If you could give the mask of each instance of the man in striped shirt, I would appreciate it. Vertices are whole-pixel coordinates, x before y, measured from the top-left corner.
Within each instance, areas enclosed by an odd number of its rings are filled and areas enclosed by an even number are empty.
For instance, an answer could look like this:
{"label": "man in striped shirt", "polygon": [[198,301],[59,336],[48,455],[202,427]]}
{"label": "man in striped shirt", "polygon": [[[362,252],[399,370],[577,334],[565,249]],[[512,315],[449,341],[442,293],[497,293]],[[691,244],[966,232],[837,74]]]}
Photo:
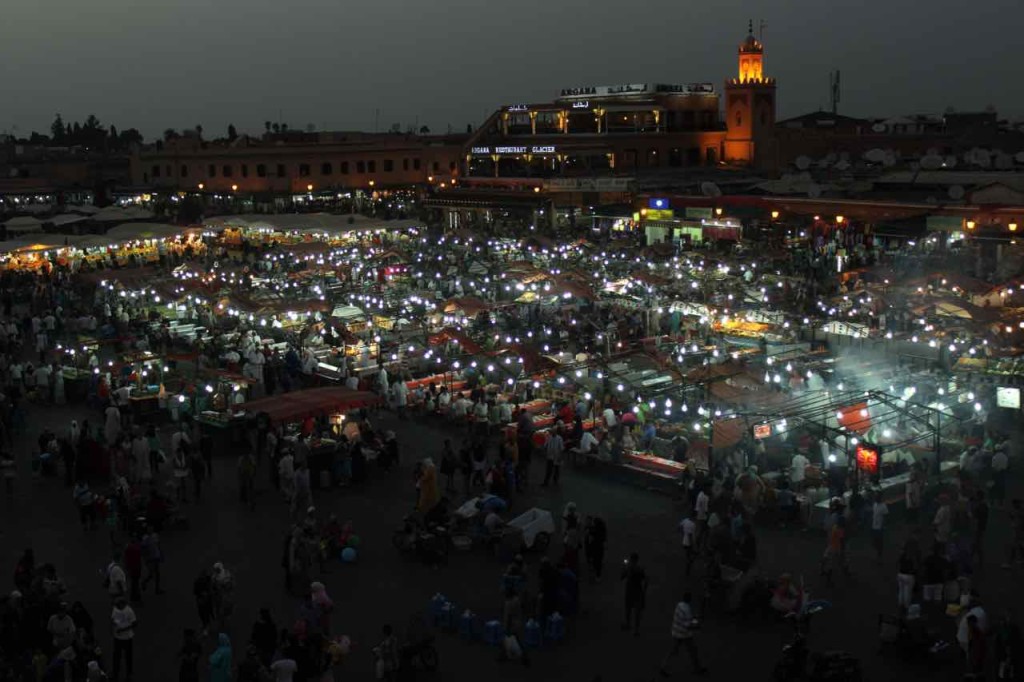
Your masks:
{"label": "man in striped shirt", "polygon": [[670,651],[662,662],[659,672],[664,677],[669,677],[671,674],[668,668],[670,661],[678,654],[680,649],[685,647],[691,660],[694,675],[706,674],[707,669],[701,665],[695,643],[694,632],[698,624],[693,615],[691,604],[692,596],[688,591],[683,596],[681,601],[675,607],[671,629],[671,636],[674,642]]}

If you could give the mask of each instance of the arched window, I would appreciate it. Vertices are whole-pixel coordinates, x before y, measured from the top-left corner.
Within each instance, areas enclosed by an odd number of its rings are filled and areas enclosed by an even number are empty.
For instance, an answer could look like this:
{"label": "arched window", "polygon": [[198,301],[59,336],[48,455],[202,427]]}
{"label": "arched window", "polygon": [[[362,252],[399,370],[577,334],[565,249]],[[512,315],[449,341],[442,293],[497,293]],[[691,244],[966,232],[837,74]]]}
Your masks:
{"label": "arched window", "polygon": [[735,126],[737,127],[741,127],[742,125],[742,113],[739,109],[735,113]]}

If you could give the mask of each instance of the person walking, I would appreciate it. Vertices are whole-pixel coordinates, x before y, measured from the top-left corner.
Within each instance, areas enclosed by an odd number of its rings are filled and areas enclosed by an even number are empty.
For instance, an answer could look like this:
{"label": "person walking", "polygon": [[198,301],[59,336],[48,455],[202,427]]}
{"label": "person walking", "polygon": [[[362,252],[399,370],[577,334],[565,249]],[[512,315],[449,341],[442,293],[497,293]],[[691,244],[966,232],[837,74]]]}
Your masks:
{"label": "person walking", "polygon": [[116,552],[106,569],[104,579],[104,584],[113,603],[128,596],[128,586],[126,573],[119,563]]}
{"label": "person walking", "polygon": [[596,516],[589,516],[586,522],[584,541],[584,549],[587,562],[594,580],[600,581],[602,575],[605,552],[605,547],[607,540],[607,528],[603,518]]}
{"label": "person walking", "polygon": [[547,486],[553,481],[554,485],[559,485],[560,471],[564,456],[564,441],[559,430],[556,429],[551,433],[545,446],[546,456],[546,468],[542,488]]}
{"label": "person walking", "polygon": [[116,601],[111,614],[113,640],[112,671],[111,679],[115,681],[119,680],[121,667],[123,661],[126,673],[125,680],[130,681],[133,677],[133,644],[137,619],[136,615],[125,597],[121,596]]}
{"label": "person walking", "polygon": [[912,603],[916,577],[920,569],[915,542],[913,545],[909,540],[904,546],[898,559],[897,576],[897,604],[901,613],[906,613]]}
{"label": "person walking", "polygon": [[186,485],[190,471],[190,466],[188,456],[185,448],[180,446],[174,451],[173,460],[173,472],[178,502],[188,502]]}
{"label": "person walking", "polygon": [[639,636],[640,622],[645,605],[648,582],[645,570],[639,565],[639,556],[637,552],[633,552],[626,561],[621,574],[621,580],[625,582],[625,619],[622,626],[623,631],[632,629],[634,636]]}
{"label": "person walking", "polygon": [[889,512],[888,506],[883,500],[880,492],[875,492],[874,499],[871,510],[871,531],[872,543],[876,552],[877,559],[880,563],[882,560],[884,544],[884,529],[887,516]]}
{"label": "person walking", "polygon": [[133,534],[129,542],[125,547],[123,555],[123,565],[129,581],[129,598],[132,603],[142,603],[141,584],[143,564],[143,555],[141,543],[137,534]]}
{"label": "person walking", "polygon": [[291,451],[286,451],[280,459],[278,463],[279,486],[285,501],[290,504],[295,496],[295,470],[294,457]]}
{"label": "person walking", "polygon": [[293,480],[293,486],[294,494],[292,498],[291,511],[292,515],[295,520],[300,521],[305,514],[308,508],[312,506],[312,499],[310,473],[307,462],[300,462],[295,470]]}
{"label": "person walking", "polygon": [[706,674],[707,670],[700,662],[695,640],[695,631],[699,624],[693,614],[691,593],[687,592],[677,604],[674,611],[670,632],[673,642],[671,649],[663,660],[659,669],[660,676],[670,677],[669,664],[682,648],[686,648],[692,665],[694,675]]}
{"label": "person walking", "polygon": [[141,540],[143,560],[147,569],[141,585],[143,592],[147,587],[149,583],[153,582],[155,586],[155,593],[159,595],[165,593],[161,588],[161,575],[160,566],[164,560],[159,537],[151,525]]}
{"label": "person walking", "polygon": [[230,682],[232,671],[232,650],[229,636],[225,633],[221,632],[218,636],[218,646],[209,658],[210,682]]}
{"label": "person walking", "polygon": [[200,643],[197,640],[195,631],[191,629],[185,629],[183,636],[183,643],[178,653],[179,663],[179,682],[199,682],[199,675],[198,666],[202,651]]}
{"label": "person walking", "polygon": [[990,510],[984,490],[978,490],[973,498],[970,509],[970,514],[973,527],[972,557],[977,556],[979,568],[984,564],[984,538],[986,533]]}
{"label": "person walking", "polygon": [[256,459],[251,450],[240,455],[238,461],[239,499],[242,504],[247,504],[250,510],[255,509],[255,496],[254,489],[257,464]]}

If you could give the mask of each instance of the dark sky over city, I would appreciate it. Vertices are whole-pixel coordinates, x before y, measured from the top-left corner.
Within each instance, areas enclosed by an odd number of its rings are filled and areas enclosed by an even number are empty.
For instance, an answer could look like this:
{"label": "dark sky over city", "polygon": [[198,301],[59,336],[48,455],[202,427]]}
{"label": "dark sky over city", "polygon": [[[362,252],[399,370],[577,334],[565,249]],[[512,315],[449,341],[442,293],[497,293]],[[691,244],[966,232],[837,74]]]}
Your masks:
{"label": "dark sky over city", "polygon": [[104,124],[138,127],[148,138],[166,129],[203,126],[207,135],[220,135],[231,122],[242,132],[261,133],[264,121],[283,121],[295,128],[384,130],[394,123],[428,125],[434,133],[478,123],[500,104],[550,101],[562,87],[645,82],[713,82],[719,91],[724,78],[734,75],[736,47],[745,35],[748,19],[765,20],[766,73],[779,79],[779,117],[793,116],[827,106],[829,70],[842,70],[841,113],[867,116],[982,109],[991,104],[1008,117],[1024,115],[1018,46],[1024,11],[1021,0],[869,0],[764,0],[760,2],[671,0],[518,0],[512,4],[466,0],[340,2],[336,0],[90,0],[5,0],[0,21],[0,130],[25,135],[32,130],[47,131],[56,112],[73,121],[95,113]]}

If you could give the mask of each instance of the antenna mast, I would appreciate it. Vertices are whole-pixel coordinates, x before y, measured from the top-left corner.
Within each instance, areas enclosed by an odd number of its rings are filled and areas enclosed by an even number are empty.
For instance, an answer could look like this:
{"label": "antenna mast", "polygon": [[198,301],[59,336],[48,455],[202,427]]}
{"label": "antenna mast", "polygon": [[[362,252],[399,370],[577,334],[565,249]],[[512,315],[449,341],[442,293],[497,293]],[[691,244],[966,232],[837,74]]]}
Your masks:
{"label": "antenna mast", "polygon": [[764,31],[767,26],[767,22],[763,19],[759,21],[759,42],[764,43],[763,39]]}
{"label": "antenna mast", "polygon": [[837,114],[838,104],[841,98],[840,79],[840,71],[836,70],[835,72],[830,72],[830,94],[831,108],[833,115]]}

